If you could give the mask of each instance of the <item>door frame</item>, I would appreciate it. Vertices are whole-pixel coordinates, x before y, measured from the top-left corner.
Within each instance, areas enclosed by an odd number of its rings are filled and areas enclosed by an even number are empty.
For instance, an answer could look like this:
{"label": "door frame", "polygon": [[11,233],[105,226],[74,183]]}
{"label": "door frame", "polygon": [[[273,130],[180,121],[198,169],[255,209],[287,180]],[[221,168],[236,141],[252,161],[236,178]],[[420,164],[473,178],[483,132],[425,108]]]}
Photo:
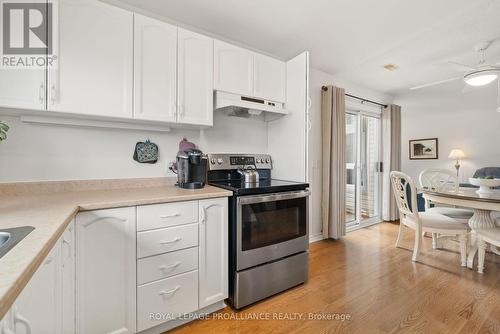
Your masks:
{"label": "door frame", "polygon": [[356,131],[357,135],[356,142],[356,161],[355,172],[356,170],[355,185],[355,220],[348,223],[346,221],[346,231],[349,232],[382,222],[381,214],[382,208],[382,172],[378,173],[379,184],[378,191],[378,201],[377,206],[378,212],[377,216],[365,219],[361,219],[361,139],[361,117],[364,116],[371,117],[379,119],[379,150],[378,159],[381,163],[383,157],[382,148],[382,109],[378,107],[367,105],[358,101],[346,100],[346,114],[354,115],[357,116],[356,120]]}

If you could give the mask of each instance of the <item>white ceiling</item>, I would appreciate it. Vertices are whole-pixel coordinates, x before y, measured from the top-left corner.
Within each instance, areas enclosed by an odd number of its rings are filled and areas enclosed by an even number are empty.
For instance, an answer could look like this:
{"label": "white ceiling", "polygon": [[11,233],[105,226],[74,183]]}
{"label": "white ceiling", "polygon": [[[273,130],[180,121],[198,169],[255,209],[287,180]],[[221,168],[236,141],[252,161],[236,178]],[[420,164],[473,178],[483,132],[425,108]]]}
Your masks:
{"label": "white ceiling", "polygon": [[[385,93],[396,94],[404,92],[410,87],[424,83],[457,76],[457,72],[448,66],[438,66],[447,59],[473,64],[478,60],[471,47],[483,40],[500,39],[500,0],[420,0],[416,1],[388,0],[251,0],[119,0],[125,3],[181,23],[248,46],[285,59],[289,59],[304,50],[310,51],[312,66],[316,68],[366,87]],[[491,46],[486,58],[490,62],[500,62],[500,40]],[[381,67],[388,63],[398,64],[398,70],[391,72]]]}

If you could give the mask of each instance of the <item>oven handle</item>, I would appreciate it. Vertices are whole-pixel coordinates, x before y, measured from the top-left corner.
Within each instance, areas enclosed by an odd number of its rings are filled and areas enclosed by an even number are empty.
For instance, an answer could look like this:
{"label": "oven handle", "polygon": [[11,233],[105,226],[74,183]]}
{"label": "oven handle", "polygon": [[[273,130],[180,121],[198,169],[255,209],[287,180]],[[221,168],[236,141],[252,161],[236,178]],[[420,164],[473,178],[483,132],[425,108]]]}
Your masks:
{"label": "oven handle", "polygon": [[288,192],[265,195],[249,196],[239,197],[237,202],[241,205],[259,203],[275,201],[287,200],[292,199],[307,197],[311,194],[309,190],[304,190],[300,191]]}

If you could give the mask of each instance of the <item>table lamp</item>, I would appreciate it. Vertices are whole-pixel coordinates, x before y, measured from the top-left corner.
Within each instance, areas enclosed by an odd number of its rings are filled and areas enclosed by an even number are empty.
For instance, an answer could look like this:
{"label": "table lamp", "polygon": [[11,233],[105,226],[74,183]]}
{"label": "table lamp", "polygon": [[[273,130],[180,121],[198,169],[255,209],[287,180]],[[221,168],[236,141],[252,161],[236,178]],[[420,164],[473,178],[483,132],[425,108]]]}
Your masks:
{"label": "table lamp", "polygon": [[452,149],[448,157],[449,158],[456,161],[454,166],[455,166],[457,173],[457,178],[459,174],[460,165],[459,160],[463,159],[465,156],[464,152],[462,150],[458,149]]}

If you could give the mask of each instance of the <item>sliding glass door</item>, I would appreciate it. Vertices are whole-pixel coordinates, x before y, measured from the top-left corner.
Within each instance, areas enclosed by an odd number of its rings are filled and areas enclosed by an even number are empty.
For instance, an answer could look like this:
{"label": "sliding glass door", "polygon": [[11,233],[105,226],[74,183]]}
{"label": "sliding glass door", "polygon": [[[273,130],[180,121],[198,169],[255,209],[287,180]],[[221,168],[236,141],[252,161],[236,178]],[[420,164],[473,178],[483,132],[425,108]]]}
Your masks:
{"label": "sliding glass door", "polygon": [[346,221],[348,229],[366,226],[380,221],[381,195],[381,175],[380,171],[381,149],[381,125],[380,116],[375,114],[367,114],[360,111],[352,110],[348,110],[346,117],[346,170],[347,174],[346,183]]}

